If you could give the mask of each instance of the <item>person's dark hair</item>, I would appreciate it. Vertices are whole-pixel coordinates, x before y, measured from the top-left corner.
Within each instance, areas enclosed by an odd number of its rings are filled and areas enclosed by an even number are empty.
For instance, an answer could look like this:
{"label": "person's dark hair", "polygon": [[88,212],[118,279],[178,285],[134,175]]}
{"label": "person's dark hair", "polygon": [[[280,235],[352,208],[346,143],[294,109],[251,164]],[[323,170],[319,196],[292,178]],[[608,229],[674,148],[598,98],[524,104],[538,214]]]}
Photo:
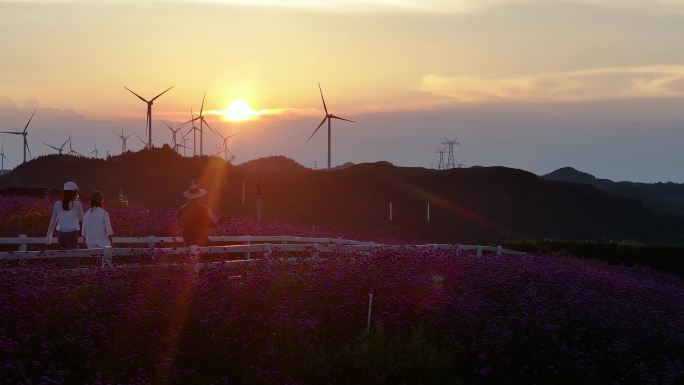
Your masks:
{"label": "person's dark hair", "polygon": [[78,194],[78,190],[64,190],[63,193],[62,206],[65,211],[69,211],[70,203],[73,202]]}
{"label": "person's dark hair", "polygon": [[98,207],[102,208],[103,194],[99,191],[94,191],[91,196],[90,205],[91,212],[93,208]]}

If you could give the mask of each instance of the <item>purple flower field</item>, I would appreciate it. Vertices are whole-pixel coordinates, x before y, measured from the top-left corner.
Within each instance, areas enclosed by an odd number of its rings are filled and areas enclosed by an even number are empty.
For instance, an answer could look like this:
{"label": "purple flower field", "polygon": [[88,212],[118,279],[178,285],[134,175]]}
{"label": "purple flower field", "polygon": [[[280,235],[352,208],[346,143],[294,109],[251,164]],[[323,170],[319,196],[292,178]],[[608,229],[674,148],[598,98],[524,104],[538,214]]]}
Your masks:
{"label": "purple flower field", "polygon": [[[226,216],[217,216],[217,224],[212,233],[216,235],[278,235],[334,237],[342,237],[351,239],[372,240],[384,243],[397,243],[406,241],[383,235],[363,234],[316,228],[309,226],[295,225],[278,221],[268,221],[258,222],[256,219],[239,215],[228,215]],[[0,236],[16,236],[20,234],[25,234],[29,236],[45,236],[50,219],[54,199],[28,197],[24,196],[3,196],[0,200],[0,232]],[[105,209],[109,212],[114,231],[116,236],[180,236],[180,231],[177,225],[177,210],[168,208],[149,208],[133,205],[126,207],[109,206],[105,203]],[[87,210],[89,204],[85,203],[83,210]]]}
{"label": "purple flower field", "polygon": [[[596,262],[535,255],[474,257],[463,253],[407,250],[363,256],[335,255],[323,260],[310,260],[296,264],[272,260],[195,272],[194,267],[157,267],[96,270],[81,275],[55,276],[46,270],[10,269],[0,271],[0,384],[442,384],[446,383],[583,384],[677,384],[684,378],[684,283],[678,278],[642,269],[611,266]],[[371,334],[365,335],[369,295],[374,295]]]}

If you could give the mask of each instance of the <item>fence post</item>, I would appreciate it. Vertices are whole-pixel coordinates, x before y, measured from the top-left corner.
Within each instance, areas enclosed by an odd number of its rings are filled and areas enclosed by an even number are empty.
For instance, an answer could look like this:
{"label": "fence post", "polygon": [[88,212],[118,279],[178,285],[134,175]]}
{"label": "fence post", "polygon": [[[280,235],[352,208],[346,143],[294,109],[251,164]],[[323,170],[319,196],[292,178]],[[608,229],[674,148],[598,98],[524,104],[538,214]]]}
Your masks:
{"label": "fence post", "polygon": [[389,221],[393,221],[393,205],[391,201],[389,204]]}
{"label": "fence post", "polygon": [[502,255],[503,251],[502,250],[502,246],[497,246],[497,248],[496,255],[498,256]]}
{"label": "fence post", "polygon": [[477,257],[481,257],[482,255],[482,246],[477,246],[476,255]]}
{"label": "fence post", "polygon": [[371,318],[372,314],[372,310],[373,296],[372,292],[370,293],[369,294],[368,310],[367,317],[367,331],[366,329],[367,334],[370,334]]}
{"label": "fence post", "polygon": [[191,245],[190,248],[190,254],[192,262],[195,263],[197,260],[200,253],[199,246],[197,245]]}
{"label": "fence post", "polygon": [[[246,255],[247,260],[250,260],[251,258],[251,252],[247,252]],[[251,243],[252,242],[248,240],[247,242],[246,240],[246,245],[250,245]],[[247,235],[247,237],[250,237],[250,235]]]}
{"label": "fence post", "polygon": [[151,248],[155,247],[156,241],[156,237],[154,236],[148,236],[148,240],[147,244],[149,248]]}
{"label": "fence post", "polygon": [[272,254],[272,250],[273,248],[272,244],[268,243],[265,243],[264,246],[264,252],[263,254],[265,258],[271,258]]}
{"label": "fence post", "polygon": [[112,258],[112,248],[110,247],[103,247],[102,250],[103,255],[101,261],[101,268],[109,267],[113,267]]}
{"label": "fence post", "polygon": [[27,236],[25,234],[21,234],[17,237],[19,238],[21,242],[19,244],[18,250],[21,251],[27,251],[27,245],[26,240]]}
{"label": "fence post", "polygon": [[427,222],[430,222],[430,202],[427,202]]}

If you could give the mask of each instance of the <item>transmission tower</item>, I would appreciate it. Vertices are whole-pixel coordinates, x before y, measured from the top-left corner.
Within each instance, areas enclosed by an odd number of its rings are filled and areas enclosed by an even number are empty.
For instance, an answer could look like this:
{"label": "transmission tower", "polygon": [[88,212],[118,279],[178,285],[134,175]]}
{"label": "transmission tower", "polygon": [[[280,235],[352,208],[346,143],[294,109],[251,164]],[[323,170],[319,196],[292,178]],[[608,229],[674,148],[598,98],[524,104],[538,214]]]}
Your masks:
{"label": "transmission tower", "polygon": [[438,170],[440,170],[444,169],[444,154],[446,153],[446,149],[438,147],[437,146],[437,151],[434,152],[437,154],[439,154],[439,159]]}
{"label": "transmission tower", "polygon": [[448,157],[447,155],[446,169],[449,169],[457,167],[456,166],[455,158],[455,154],[454,150],[455,146],[460,146],[460,142],[457,141],[457,137],[453,139],[444,139],[446,140],[440,144],[445,145],[446,145],[448,150],[447,151]]}

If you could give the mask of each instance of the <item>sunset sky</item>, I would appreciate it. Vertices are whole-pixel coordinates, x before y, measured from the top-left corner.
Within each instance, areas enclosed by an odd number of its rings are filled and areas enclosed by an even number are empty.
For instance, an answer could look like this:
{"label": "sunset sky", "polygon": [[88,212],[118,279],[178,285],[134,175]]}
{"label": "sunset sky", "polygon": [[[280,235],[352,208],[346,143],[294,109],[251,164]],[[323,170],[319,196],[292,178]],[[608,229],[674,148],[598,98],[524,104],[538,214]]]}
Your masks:
{"label": "sunset sky", "polygon": [[[520,168],[540,174],[568,165],[603,177],[620,180],[684,182],[684,0],[432,0],[279,1],[275,0],[153,1],[0,1],[0,130],[22,129],[34,107],[39,106],[28,140],[34,155],[51,152],[44,142],[58,146],[71,133],[76,152],[88,153],[96,140],[99,150],[117,154],[121,149],[114,132],[123,128],[144,138],[145,105],[124,89],[124,85],[149,98],[173,85],[173,89],[158,99],[153,110],[155,145],[171,141],[162,119],[177,123],[189,119],[190,108],[198,110],[205,90],[209,122],[226,134],[238,133],[231,146],[238,163],[261,156],[283,154],[309,167],[326,164],[325,131],[304,143],[324,115],[316,82],[322,85],[330,111],[358,123],[333,122],[333,164],[386,160],[400,165],[429,167],[436,164],[436,146],[447,137],[457,137],[463,144],[458,160],[466,165],[499,165]],[[222,113],[234,100],[244,100],[258,115],[247,121],[229,122]],[[2,134],[10,168],[20,161],[20,137]],[[216,153],[217,136],[210,134],[204,152]],[[128,147],[139,149],[141,144],[132,137]]]}

